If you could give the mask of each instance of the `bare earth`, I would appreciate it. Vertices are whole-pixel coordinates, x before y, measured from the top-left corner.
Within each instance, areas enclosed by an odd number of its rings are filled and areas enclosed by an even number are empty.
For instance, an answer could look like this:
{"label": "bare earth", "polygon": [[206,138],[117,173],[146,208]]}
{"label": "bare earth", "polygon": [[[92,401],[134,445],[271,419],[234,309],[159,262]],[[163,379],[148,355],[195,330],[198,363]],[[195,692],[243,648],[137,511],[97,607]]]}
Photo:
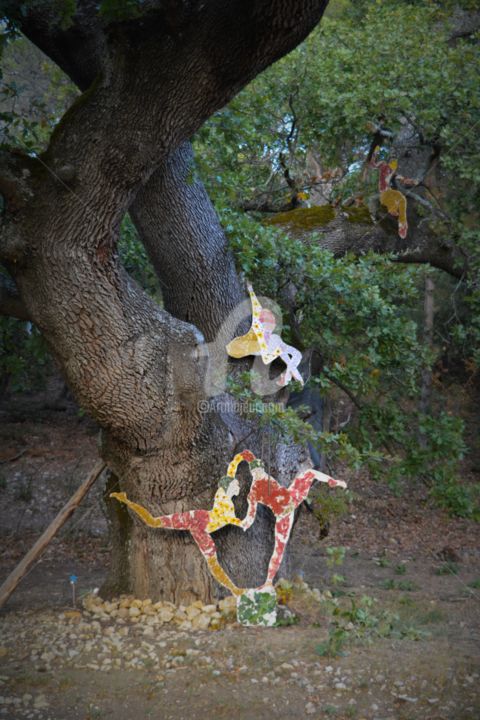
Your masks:
{"label": "bare earth", "polygon": [[[161,719],[231,718],[253,720],[271,718],[351,718],[371,720],[477,720],[480,716],[480,654],[479,607],[480,595],[479,528],[474,522],[451,519],[431,507],[421,487],[402,499],[365,479],[350,477],[348,482],[357,496],[348,514],[334,524],[327,538],[319,542],[312,519],[299,525],[292,549],[295,572],[323,594],[319,603],[298,583],[287,603],[300,619],[297,625],[268,629],[243,628],[229,623],[219,630],[181,630],[172,624],[156,625],[71,611],[73,606],[69,575],[78,575],[77,598],[100,586],[109,561],[99,487],[94,489],[60,538],[55,540],[0,613],[0,718],[27,718],[61,720],[156,718]],[[96,432],[94,426],[72,413],[41,413],[33,420],[4,411],[0,434],[0,524],[2,536],[1,578],[5,578],[96,461]],[[342,619],[344,630],[339,648],[332,641],[332,614],[327,589],[338,594],[339,611],[347,612],[353,600],[366,614]],[[327,567],[327,547],[347,546],[345,563],[333,569]],[[359,632],[384,613],[388,613],[391,630]],[[332,573],[342,574],[344,581],[333,582]],[[372,599],[362,603],[362,595]]]}

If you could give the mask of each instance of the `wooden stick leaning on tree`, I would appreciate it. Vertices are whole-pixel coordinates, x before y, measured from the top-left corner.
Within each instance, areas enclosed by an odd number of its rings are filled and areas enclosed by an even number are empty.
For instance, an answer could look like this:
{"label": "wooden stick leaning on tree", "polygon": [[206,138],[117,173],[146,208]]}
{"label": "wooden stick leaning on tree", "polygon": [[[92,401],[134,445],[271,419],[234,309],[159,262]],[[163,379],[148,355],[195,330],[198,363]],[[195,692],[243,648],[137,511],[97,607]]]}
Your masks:
{"label": "wooden stick leaning on tree", "polygon": [[7,578],[0,588],[0,608],[4,605],[19,583],[31,567],[39,558],[53,538],[72,514],[103,471],[107,465],[102,461],[99,460],[92,471],[36,542],[30,550]]}

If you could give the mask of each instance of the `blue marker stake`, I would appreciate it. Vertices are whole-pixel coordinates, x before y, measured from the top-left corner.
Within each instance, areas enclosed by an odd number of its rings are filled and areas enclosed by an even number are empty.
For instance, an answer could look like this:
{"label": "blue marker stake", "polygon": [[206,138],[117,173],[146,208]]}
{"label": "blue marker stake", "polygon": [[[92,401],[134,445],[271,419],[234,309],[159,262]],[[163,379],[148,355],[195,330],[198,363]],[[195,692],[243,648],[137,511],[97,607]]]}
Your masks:
{"label": "blue marker stake", "polygon": [[71,574],[69,580],[70,578],[70,582],[72,589],[72,596],[73,606],[75,609],[76,605],[76,595],[75,588],[78,578],[75,574]]}

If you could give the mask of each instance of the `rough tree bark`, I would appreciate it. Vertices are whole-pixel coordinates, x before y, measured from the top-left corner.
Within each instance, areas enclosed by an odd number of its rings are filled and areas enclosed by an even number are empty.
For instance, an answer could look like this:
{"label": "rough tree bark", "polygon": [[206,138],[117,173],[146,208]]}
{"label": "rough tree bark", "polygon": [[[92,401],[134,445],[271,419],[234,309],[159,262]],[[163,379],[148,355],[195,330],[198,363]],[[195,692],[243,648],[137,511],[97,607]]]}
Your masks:
{"label": "rough tree bark", "polygon": [[[232,263],[200,187],[189,189],[183,173],[178,176],[185,195],[177,208],[165,208],[155,221],[166,225],[156,243],[170,246],[170,253],[156,248],[145,204],[162,200],[144,188],[150,180],[160,183],[178,170],[184,173],[182,145],[204,121],[262,69],[299,43],[318,21],[327,2],[288,0],[250,4],[238,2],[149,2],[147,16],[110,24],[98,18],[95,2],[80,0],[71,26],[63,31],[51,2],[35,3],[27,14],[21,29],[86,91],[65,115],[53,135],[47,152],[38,160],[15,153],[4,154],[0,185],[5,201],[0,258],[15,280],[25,311],[41,330],[79,402],[102,426],[102,455],[123,490],[134,499],[163,514],[208,505],[236,441],[218,412],[200,413],[205,362],[198,349],[204,339],[198,329],[180,318],[196,321],[208,336],[238,300],[240,292]],[[140,596],[162,597],[178,601],[212,597],[213,587],[201,558],[189,537],[178,533],[152,532],[113,507],[118,530],[111,590],[128,589]],[[166,257],[171,258],[164,284],[172,277],[176,292],[166,293],[167,306],[176,316],[157,307],[127,275],[118,260],[116,245],[120,220],[141,192],[145,199],[135,204],[134,213],[146,237],[151,234],[149,251],[161,267]],[[231,542],[236,529],[231,529],[224,559],[239,585],[259,582],[269,551],[243,536]]]}
{"label": "rough tree bark", "polygon": [[166,160],[137,195],[131,207],[130,212],[161,282],[163,299],[167,310],[177,317],[193,324],[200,328],[209,343],[214,339],[222,321],[244,297],[236,274],[233,256],[215,210],[202,183],[194,176],[193,153],[190,143],[184,143]]}

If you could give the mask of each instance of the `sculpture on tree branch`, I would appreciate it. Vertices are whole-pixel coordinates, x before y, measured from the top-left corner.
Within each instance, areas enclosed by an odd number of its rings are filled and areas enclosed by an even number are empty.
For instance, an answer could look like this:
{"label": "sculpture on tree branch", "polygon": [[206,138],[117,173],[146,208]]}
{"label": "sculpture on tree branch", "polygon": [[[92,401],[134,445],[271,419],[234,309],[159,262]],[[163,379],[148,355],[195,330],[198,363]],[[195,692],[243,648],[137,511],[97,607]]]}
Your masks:
{"label": "sculpture on tree branch", "polygon": [[397,174],[398,161],[394,158],[388,162],[377,159],[380,149],[377,145],[370,161],[370,166],[379,170],[379,181],[380,201],[382,205],[386,207],[390,215],[398,218],[398,233],[401,238],[405,239],[408,231],[407,212],[407,200],[404,194],[390,185],[395,178],[406,185],[416,185],[417,183],[414,179],[408,178]]}
{"label": "sculpture on tree branch", "polygon": [[304,385],[303,378],[297,369],[302,357],[301,353],[295,348],[285,343],[279,335],[273,332],[277,324],[275,316],[270,310],[262,307],[253,289],[251,283],[247,282],[247,288],[250,296],[252,307],[252,325],[249,331],[245,335],[234,338],[226,347],[229,356],[237,359],[252,355],[260,355],[265,365],[269,364],[277,358],[281,358],[287,367],[286,371],[280,375],[277,384],[282,387],[286,385],[293,379]]}

